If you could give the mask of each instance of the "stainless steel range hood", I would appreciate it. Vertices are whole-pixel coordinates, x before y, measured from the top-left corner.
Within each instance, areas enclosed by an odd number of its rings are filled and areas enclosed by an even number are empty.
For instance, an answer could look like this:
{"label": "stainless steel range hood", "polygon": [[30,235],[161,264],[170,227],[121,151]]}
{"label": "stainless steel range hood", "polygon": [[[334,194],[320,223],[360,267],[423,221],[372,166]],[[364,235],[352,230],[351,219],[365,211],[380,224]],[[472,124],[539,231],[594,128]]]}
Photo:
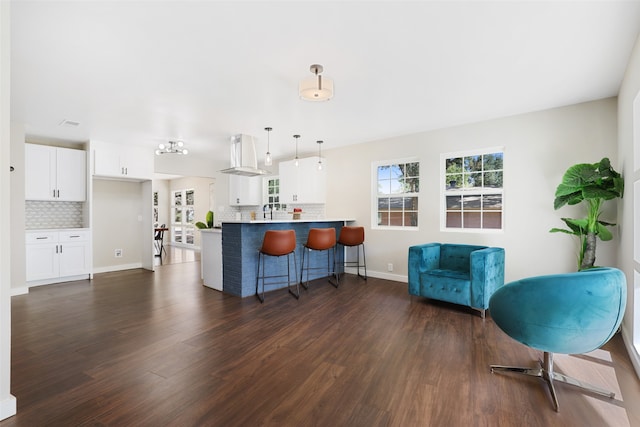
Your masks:
{"label": "stainless steel range hood", "polygon": [[257,157],[255,148],[254,137],[249,135],[239,134],[231,137],[231,146],[230,157],[231,167],[220,171],[222,173],[246,176],[259,176],[268,174],[271,172],[257,168],[258,166]]}

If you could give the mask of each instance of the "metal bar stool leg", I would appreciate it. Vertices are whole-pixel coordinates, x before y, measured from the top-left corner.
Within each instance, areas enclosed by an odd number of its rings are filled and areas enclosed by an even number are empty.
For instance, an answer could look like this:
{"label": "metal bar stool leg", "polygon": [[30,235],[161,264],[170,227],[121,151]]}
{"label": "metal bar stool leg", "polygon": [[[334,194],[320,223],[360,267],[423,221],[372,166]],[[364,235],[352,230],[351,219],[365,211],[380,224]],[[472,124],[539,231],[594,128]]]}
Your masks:
{"label": "metal bar stool leg", "polygon": [[309,275],[309,268],[307,268],[307,280],[306,284],[303,280],[304,273],[304,269],[305,253],[310,250],[304,246],[302,249],[302,260],[301,267],[300,282],[305,290],[309,289],[308,285]]}
{"label": "metal bar stool leg", "polygon": [[260,265],[262,260],[262,266],[263,276],[264,276],[264,259],[263,255],[260,251],[259,253],[257,266],[256,283],[256,296],[260,301],[262,304],[264,301],[264,277],[263,278],[262,276],[263,286],[263,291],[261,296],[259,293],[259,281],[261,276],[260,275]]}
{"label": "metal bar stool leg", "polygon": [[293,252],[294,260],[294,279],[296,282],[296,293],[294,293],[291,289],[290,284],[291,286],[290,269],[290,254],[287,255],[287,263],[288,273],[287,277],[288,283],[287,282],[289,293],[290,293],[297,299],[299,299],[300,295],[299,282],[295,279],[297,279],[297,262],[295,252]]}
{"label": "metal bar stool leg", "polygon": [[[366,257],[364,244],[362,244],[363,256],[363,262],[364,272],[364,276],[361,276],[360,273],[360,267],[359,263],[358,264],[358,276],[363,277],[363,278],[366,282],[368,275],[367,277],[366,262]],[[359,258],[358,256],[358,262],[359,262]],[[359,256],[359,252],[358,255]]]}
{"label": "metal bar stool leg", "polygon": [[[339,284],[339,277],[336,270],[336,248],[337,244],[332,248],[333,256],[333,268],[331,271],[331,264],[330,262],[331,258],[331,254],[328,250],[327,253],[327,269],[329,273],[330,271],[329,282],[336,288],[338,288]],[[331,280],[331,276],[335,277],[335,282]]]}

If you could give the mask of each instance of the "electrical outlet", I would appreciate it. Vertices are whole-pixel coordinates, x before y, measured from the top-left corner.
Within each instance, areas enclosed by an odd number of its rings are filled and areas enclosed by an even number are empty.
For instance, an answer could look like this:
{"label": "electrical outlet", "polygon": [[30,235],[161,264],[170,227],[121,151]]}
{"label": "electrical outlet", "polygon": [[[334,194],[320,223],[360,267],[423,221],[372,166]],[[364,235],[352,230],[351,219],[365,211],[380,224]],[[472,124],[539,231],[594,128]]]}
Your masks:
{"label": "electrical outlet", "polygon": [[122,249],[115,249],[114,257],[115,256],[117,258],[121,258],[122,256]]}
{"label": "electrical outlet", "polygon": [[388,263],[387,268],[388,268],[388,272],[392,272],[393,270],[393,265],[392,263]]}

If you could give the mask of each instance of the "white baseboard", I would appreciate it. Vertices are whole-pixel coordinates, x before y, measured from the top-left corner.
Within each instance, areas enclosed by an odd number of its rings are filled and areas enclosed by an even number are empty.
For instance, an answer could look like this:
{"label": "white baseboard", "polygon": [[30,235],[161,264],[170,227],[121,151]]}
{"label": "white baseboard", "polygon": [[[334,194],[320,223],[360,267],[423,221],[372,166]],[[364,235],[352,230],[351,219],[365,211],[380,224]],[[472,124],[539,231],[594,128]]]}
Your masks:
{"label": "white baseboard", "polygon": [[38,286],[59,283],[67,282],[71,281],[86,280],[90,278],[89,274],[85,274],[81,275],[61,277],[51,279],[37,280],[27,282],[27,288]]}
{"label": "white baseboard", "polygon": [[640,378],[640,355],[638,350],[634,345],[632,337],[628,333],[626,328],[622,327],[621,330],[622,337],[630,359],[638,377]]}
{"label": "white baseboard", "polygon": [[24,287],[10,288],[10,296],[14,296],[28,294],[29,292],[29,287],[27,286],[22,286]]}
{"label": "white baseboard", "polygon": [[93,274],[110,272],[127,270],[134,269],[142,268],[142,263],[134,263],[130,264],[126,264],[110,266],[95,268],[94,267]]}
{"label": "white baseboard", "polygon": [[0,401],[0,421],[15,415],[17,408],[16,399],[13,395],[9,395],[8,397]]}
{"label": "white baseboard", "polygon": [[[367,275],[371,277],[379,278],[394,281],[408,283],[408,276],[404,275],[393,274],[388,272],[380,272],[367,270]],[[351,274],[357,274],[357,270],[354,266],[345,268],[345,272]],[[364,274],[364,269],[361,267],[361,274]]]}

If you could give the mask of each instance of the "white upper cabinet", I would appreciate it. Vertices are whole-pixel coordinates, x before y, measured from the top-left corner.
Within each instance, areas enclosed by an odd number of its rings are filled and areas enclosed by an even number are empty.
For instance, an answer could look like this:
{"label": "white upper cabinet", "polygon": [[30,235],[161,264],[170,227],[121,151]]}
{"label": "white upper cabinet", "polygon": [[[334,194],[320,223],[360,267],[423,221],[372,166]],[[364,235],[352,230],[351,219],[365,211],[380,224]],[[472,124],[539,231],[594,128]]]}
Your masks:
{"label": "white upper cabinet", "polygon": [[91,141],[91,148],[94,154],[93,176],[137,180],[148,180],[153,179],[154,167],[154,152],[144,147],[130,146],[123,144],[115,144]]}
{"label": "white upper cabinet", "polygon": [[25,200],[81,201],[86,201],[86,151],[34,144],[25,144]]}
{"label": "white upper cabinet", "polygon": [[262,177],[258,176],[254,177],[235,175],[229,175],[229,204],[232,206],[257,206],[262,204]]}
{"label": "white upper cabinet", "polygon": [[322,204],[326,202],[326,159],[322,159],[322,170],[317,170],[318,162],[318,157],[310,157],[306,158],[298,159],[299,163],[297,167],[294,160],[279,163],[280,195],[280,203],[287,204]]}

